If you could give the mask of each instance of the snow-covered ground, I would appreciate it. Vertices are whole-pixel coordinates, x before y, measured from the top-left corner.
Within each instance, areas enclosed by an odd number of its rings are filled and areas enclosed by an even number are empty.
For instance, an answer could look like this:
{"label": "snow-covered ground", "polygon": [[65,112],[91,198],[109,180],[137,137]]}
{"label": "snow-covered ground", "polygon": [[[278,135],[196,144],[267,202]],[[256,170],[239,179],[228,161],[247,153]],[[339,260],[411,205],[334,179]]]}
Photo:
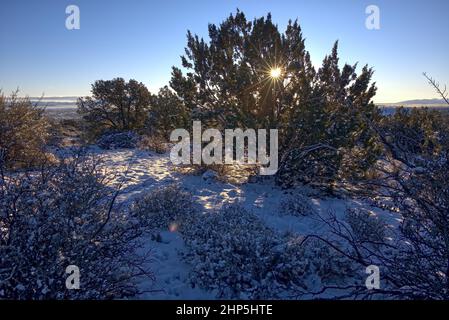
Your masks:
{"label": "snow-covered ground", "polygon": [[[105,150],[95,149],[95,152],[101,155],[105,161],[106,169],[122,175],[125,182],[122,187],[122,191],[119,197],[119,201],[125,204],[130,203],[144,192],[174,183],[178,183],[185,189],[192,193],[196,202],[200,204],[203,213],[209,214],[220,208],[225,204],[237,202],[249,211],[254,213],[271,229],[278,232],[293,232],[301,235],[325,232],[323,224],[312,216],[308,217],[302,217],[280,214],[280,205],[282,201],[296,192],[300,192],[307,195],[317,213],[324,214],[331,209],[337,216],[344,214],[346,208],[353,207],[368,206],[358,200],[338,198],[320,198],[308,190],[283,190],[278,187],[269,179],[262,182],[239,184],[224,183],[213,179],[205,179],[200,175],[186,175],[173,168],[168,153],[163,155],[137,149],[127,150]],[[147,249],[151,249],[152,255],[151,268],[155,275],[155,281],[145,279],[138,285],[143,292],[137,299],[215,299],[215,293],[197,287],[193,288],[188,280],[191,266],[182,260],[180,253],[186,249],[183,239],[177,231],[171,232],[167,230],[162,232],[160,241],[154,241],[149,237],[145,240]],[[375,214],[379,214],[391,224],[395,224],[395,217],[377,209],[372,209]]]}

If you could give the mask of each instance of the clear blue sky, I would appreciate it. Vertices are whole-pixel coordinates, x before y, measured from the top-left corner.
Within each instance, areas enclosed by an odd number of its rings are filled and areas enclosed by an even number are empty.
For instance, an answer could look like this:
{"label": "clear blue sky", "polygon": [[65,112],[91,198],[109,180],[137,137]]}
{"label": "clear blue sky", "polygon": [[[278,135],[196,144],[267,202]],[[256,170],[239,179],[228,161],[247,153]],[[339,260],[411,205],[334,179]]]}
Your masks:
{"label": "clear blue sky", "polygon": [[[394,102],[407,99],[435,97],[434,91],[427,85],[421,73],[426,71],[443,83],[449,84],[449,18],[449,0],[368,0],[328,0],[175,0],[130,0],[126,1],[100,0],[41,0],[37,1],[15,0],[2,0],[0,7],[0,87],[7,93],[20,86],[22,94],[54,96],[85,95],[89,93],[91,83],[98,79],[110,79],[116,77],[132,78],[144,82],[154,93],[160,87],[168,83],[172,65],[180,65],[180,56],[186,43],[186,33],[188,29],[202,36],[207,36],[208,22],[219,23],[238,7],[251,19],[271,12],[274,20],[283,31],[288,19],[299,18],[306,40],[306,48],[310,51],[314,64],[319,65],[323,58],[330,50],[335,40],[340,40],[340,54],[342,62],[368,64],[374,68],[379,90],[375,102]],[[79,5],[81,15],[81,30],[67,30],[65,26],[65,7],[71,4]],[[367,30],[365,26],[365,7],[375,3],[380,9],[381,30]]]}

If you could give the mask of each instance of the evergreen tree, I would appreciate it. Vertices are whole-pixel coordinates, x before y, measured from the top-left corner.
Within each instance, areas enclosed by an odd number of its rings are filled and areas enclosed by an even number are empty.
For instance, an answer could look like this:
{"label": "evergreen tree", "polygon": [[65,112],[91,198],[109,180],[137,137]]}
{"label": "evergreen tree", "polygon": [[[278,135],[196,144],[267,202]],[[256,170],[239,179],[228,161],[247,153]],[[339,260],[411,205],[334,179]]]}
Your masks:
{"label": "evergreen tree", "polygon": [[174,129],[181,128],[188,128],[191,126],[190,113],[185,107],[180,98],[171,90],[166,86],[161,88],[158,95],[152,97],[152,101],[146,125],[146,131],[151,134],[149,135],[158,136],[165,139],[169,138],[170,134]]}
{"label": "evergreen tree", "polygon": [[[209,24],[209,43],[188,31],[185,54],[182,58],[182,65],[188,72],[183,72],[178,68],[173,67],[171,86],[192,114],[193,119],[199,119],[211,126],[230,128],[279,129],[281,166],[277,182],[289,187],[299,181],[316,180],[331,184],[338,176],[362,176],[378,155],[377,146],[367,125],[367,119],[374,120],[380,117],[379,111],[371,101],[376,92],[375,84],[370,82],[374,71],[365,66],[359,75],[355,72],[357,65],[345,65],[340,69],[337,42],[333,48],[332,53],[324,59],[322,66],[316,72],[306,49],[300,26],[297,21],[289,21],[286,31],[281,34],[269,15],[249,22],[241,11],[237,11],[218,26]],[[312,168],[308,174],[301,168]]]}
{"label": "evergreen tree", "polygon": [[[249,22],[241,11],[237,11],[235,15],[231,15],[218,26],[213,24],[209,25],[209,43],[188,31],[186,54],[182,58],[182,65],[188,72],[184,75],[180,69],[174,67],[170,84],[189,109],[193,110],[193,117],[222,128],[281,128],[294,111],[295,106],[299,104],[312,81],[314,72],[309,55],[305,50],[304,42],[298,22],[289,22],[286,32],[281,34],[269,15]],[[273,70],[278,70],[279,76],[273,76]]]}
{"label": "evergreen tree", "polygon": [[88,129],[94,136],[100,134],[106,130],[121,131],[135,130],[143,128],[147,115],[151,99],[151,95],[145,85],[134,80],[127,82],[122,78],[116,78],[108,81],[100,80],[96,81],[92,86],[92,97],[79,98],[78,103],[78,111],[82,116],[88,127]]}

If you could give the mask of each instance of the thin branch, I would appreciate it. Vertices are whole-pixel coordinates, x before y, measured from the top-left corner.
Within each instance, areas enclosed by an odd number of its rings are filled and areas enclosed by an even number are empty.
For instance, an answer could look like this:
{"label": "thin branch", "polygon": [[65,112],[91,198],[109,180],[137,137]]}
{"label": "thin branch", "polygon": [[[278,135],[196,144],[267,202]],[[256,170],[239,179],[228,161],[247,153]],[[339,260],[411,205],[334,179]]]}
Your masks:
{"label": "thin branch", "polygon": [[445,85],[444,89],[441,88],[439,83],[433,78],[427,75],[428,74],[424,72],[423,74],[424,76],[428,81],[430,85],[434,87],[437,92],[448,105],[449,105],[449,99],[446,86]]}

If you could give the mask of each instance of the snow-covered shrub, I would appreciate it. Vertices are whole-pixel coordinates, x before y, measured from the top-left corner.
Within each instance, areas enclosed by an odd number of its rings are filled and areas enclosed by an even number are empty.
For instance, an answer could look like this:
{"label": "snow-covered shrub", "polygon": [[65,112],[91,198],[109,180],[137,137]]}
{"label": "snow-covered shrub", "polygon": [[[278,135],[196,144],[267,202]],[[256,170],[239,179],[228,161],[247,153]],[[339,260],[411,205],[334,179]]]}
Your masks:
{"label": "snow-covered shrub", "polygon": [[[415,153],[408,152],[403,156],[400,146],[390,146],[386,144],[392,158],[383,169],[387,173],[389,169],[392,174],[386,174],[384,180],[374,181],[383,188],[371,195],[384,197],[393,204],[399,217],[398,222],[398,227],[391,231],[391,235],[376,244],[376,250],[366,250],[366,246],[357,239],[352,241],[351,246],[356,247],[363,255],[354,255],[357,260],[366,265],[375,261],[383,271],[383,285],[387,290],[388,297],[399,299],[426,299],[445,300],[449,299],[448,283],[449,275],[448,263],[449,247],[447,240],[449,236],[449,189],[447,181],[449,180],[449,162],[447,150],[441,155],[434,155],[430,157],[417,157]],[[373,181],[368,180],[367,186],[372,185]],[[347,234],[341,235],[347,239]],[[417,161],[421,164],[418,168]]]}
{"label": "snow-covered shrub", "polygon": [[136,148],[139,141],[139,136],[135,133],[131,131],[125,132],[119,132],[105,133],[98,139],[96,143],[100,148],[105,149],[115,149],[124,148],[131,149]]}
{"label": "snow-covered shrub", "polygon": [[[308,275],[316,275],[319,277],[322,284],[342,283],[346,277],[354,275],[352,262],[346,257],[320,241],[316,240],[312,240],[303,244],[303,254],[302,258],[308,261]],[[294,246],[290,249],[294,251]]]}
{"label": "snow-covered shrub", "polygon": [[382,128],[388,135],[389,141],[397,146],[397,152],[403,156],[407,156],[412,161],[421,156],[430,156],[445,152],[449,146],[449,140],[448,119],[436,110],[430,110],[426,108],[412,108],[408,109],[402,108],[396,108],[394,114],[382,120]]}
{"label": "snow-covered shrub", "polygon": [[50,137],[47,144],[50,148],[57,150],[70,147],[81,147],[85,141],[81,138],[82,132],[82,124],[81,120],[77,119],[59,119],[49,118],[51,126],[49,131]]}
{"label": "snow-covered shrub", "polygon": [[261,281],[266,278],[269,271],[266,266],[271,258],[271,250],[277,243],[277,239],[274,233],[266,227],[256,216],[238,205],[226,206],[218,212],[200,216],[194,224],[187,229],[184,235],[189,249],[185,256],[186,260],[192,264],[193,268],[191,280],[193,284],[208,289],[217,291],[217,297],[238,298],[254,298]]}
{"label": "snow-covered shrub", "polygon": [[[62,159],[57,166],[43,168],[38,172],[10,175],[2,169],[0,177],[0,299],[105,299],[132,296],[138,292],[132,279],[143,274],[151,276],[144,264],[145,258],[134,253],[140,246],[139,238],[142,233],[143,217],[132,211],[124,213],[113,206],[118,192],[105,186],[109,178],[104,176],[97,160],[86,156],[74,156],[74,158]],[[66,289],[66,268],[70,265],[76,265],[80,271],[80,290],[70,290]]]}
{"label": "snow-covered shrub", "polygon": [[296,194],[291,196],[290,196],[282,201],[280,205],[280,211],[279,209],[280,214],[285,215],[291,215],[300,217],[312,215],[315,210],[311,201],[308,197],[302,194]]}
{"label": "snow-covered shrub", "polygon": [[184,224],[189,223],[195,213],[195,209],[191,193],[182,190],[178,185],[174,184],[168,186],[159,188],[144,195],[135,201],[132,206],[132,210],[140,215],[145,217],[146,225],[150,229],[154,230],[159,229],[168,230],[183,230]]}
{"label": "snow-covered shrub", "polygon": [[346,220],[350,227],[355,237],[358,241],[367,242],[380,242],[384,241],[386,234],[386,224],[381,218],[377,216],[373,213],[368,210],[361,208],[348,208],[346,211]]}
{"label": "snow-covered shrub", "polygon": [[9,168],[31,167],[29,166],[39,165],[47,160],[47,155],[44,149],[49,137],[49,124],[48,120],[44,115],[44,110],[36,106],[27,98],[18,98],[17,92],[8,97],[4,95],[0,92],[0,151],[3,155],[4,165]]}
{"label": "snow-covered shrub", "polygon": [[283,237],[281,245],[276,248],[277,257],[273,266],[273,272],[276,280],[287,293],[291,296],[307,290],[313,290],[323,285],[330,285],[342,282],[347,277],[353,275],[352,265],[350,260],[343,255],[334,250],[321,241],[314,239],[309,239],[305,242],[303,237],[293,234],[288,234]]}
{"label": "snow-covered shrub", "polygon": [[196,221],[186,229],[184,236],[188,249],[184,256],[187,262],[192,265],[191,284],[216,292],[218,298],[270,299],[277,298],[291,298],[308,288],[311,282],[332,283],[341,279],[350,272],[350,263],[337,253],[310,240],[302,243],[303,238],[297,236],[293,237],[289,235],[282,236],[265,226],[259,218],[238,205],[230,205],[215,213],[207,214],[197,217]]}
{"label": "snow-covered shrub", "polygon": [[[399,111],[391,117],[384,117],[381,122],[367,121],[367,125],[375,131],[375,137],[384,150],[383,160],[376,162],[375,168],[378,174],[357,182],[357,188],[352,190],[363,196],[368,197],[383,210],[391,210],[390,215],[396,216],[395,222],[396,228],[386,228],[369,213],[351,212],[345,222],[332,219],[329,226],[340,243],[337,247],[356,263],[360,269],[372,264],[377,265],[382,271],[382,290],[366,290],[362,283],[348,293],[359,297],[361,292],[365,298],[445,300],[449,300],[449,270],[448,265],[449,247],[447,239],[449,239],[449,168],[447,122],[449,118],[441,112],[429,112],[425,110]],[[444,93],[433,79],[428,77],[430,83],[444,98]],[[347,289],[344,296],[348,296]]]}

